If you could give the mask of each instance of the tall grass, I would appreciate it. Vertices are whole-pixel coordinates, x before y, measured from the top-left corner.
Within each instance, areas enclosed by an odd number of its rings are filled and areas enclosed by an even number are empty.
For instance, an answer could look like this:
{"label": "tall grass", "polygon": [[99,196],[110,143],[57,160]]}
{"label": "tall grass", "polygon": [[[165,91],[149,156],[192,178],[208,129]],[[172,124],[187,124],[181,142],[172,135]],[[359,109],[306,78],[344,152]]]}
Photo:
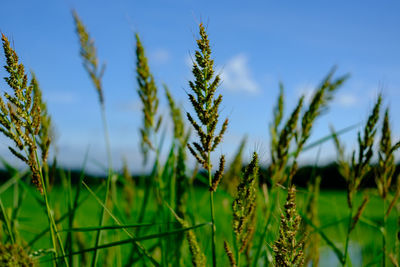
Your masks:
{"label": "tall grass", "polygon": [[[149,65],[139,34],[135,34],[137,92],[142,104],[142,125],[139,131],[144,167],[151,166],[151,172],[135,180],[129,173],[129,165],[126,161],[121,172],[113,170],[102,83],[104,68],[99,65],[94,42],[75,11],[73,15],[78,36],[83,65],[97,92],[104,131],[108,168],[107,181],[95,182],[85,178],[86,154],[76,187],[70,174],[47,164],[48,153],[52,138],[51,121],[35,75],[28,76],[6,37],[2,36],[6,72],[10,75],[4,78],[12,91],[0,98],[0,130],[10,141],[9,152],[27,164],[28,172],[19,171],[1,159],[12,177],[0,186],[0,264],[7,264],[69,266],[211,266],[289,266],[320,265],[324,248],[328,246],[342,266],[352,266],[353,260],[351,241],[359,230],[364,231],[366,226],[381,240],[363,265],[399,265],[399,241],[393,236],[400,231],[400,225],[393,224],[400,194],[400,177],[395,175],[395,153],[400,146],[400,142],[393,142],[388,106],[380,121],[383,99],[379,96],[357,139],[358,147],[348,157],[338,135],[355,127],[344,128],[309,144],[315,122],[328,107],[336,92],[348,78],[348,74],[337,77],[333,68],[317,87],[309,102],[302,97],[286,116],[284,87],[281,83],[270,127],[270,151],[268,168],[264,171],[258,153],[246,160],[246,138],[242,141],[229,165],[225,155],[220,155],[218,165],[214,169],[211,157],[221,142],[228,127],[228,117],[220,123],[222,96],[219,92],[220,76],[215,73],[209,38],[205,27],[201,23],[192,65],[193,80],[189,81],[187,93],[192,110],[186,113],[186,121],[182,109],[167,86],[163,86],[170,113],[161,117],[159,109],[159,90]],[[319,190],[325,178],[313,172],[305,188],[297,187],[295,177],[301,152],[333,140],[337,150],[337,166],[347,186],[343,205],[322,200],[326,193]],[[362,185],[368,175],[375,177],[376,187],[365,191]],[[376,217],[369,214],[374,210],[369,206],[381,204],[383,209]],[[170,134],[160,134],[161,125],[172,125]],[[329,230],[332,224],[345,233],[332,235]],[[164,143],[170,144],[166,158],[161,157]],[[196,168],[189,165],[188,153],[196,159]],[[62,185],[50,187],[52,179],[59,179]],[[28,184],[29,179],[34,184],[35,190]],[[334,206],[341,207],[335,215]],[[43,221],[41,214],[43,209],[46,217]],[[163,142],[169,136],[172,142]],[[375,153],[378,163],[373,163]],[[33,208],[38,215],[31,215]],[[32,216],[22,215],[23,211]]]}

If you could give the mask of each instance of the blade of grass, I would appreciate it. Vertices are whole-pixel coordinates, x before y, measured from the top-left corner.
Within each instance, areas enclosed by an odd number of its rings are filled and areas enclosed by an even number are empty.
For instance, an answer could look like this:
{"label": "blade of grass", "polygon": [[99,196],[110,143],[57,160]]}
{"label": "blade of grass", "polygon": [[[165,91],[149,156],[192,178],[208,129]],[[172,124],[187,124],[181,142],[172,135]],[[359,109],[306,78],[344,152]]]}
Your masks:
{"label": "blade of grass", "polygon": [[[150,188],[154,179],[155,175],[157,175],[157,171],[159,163],[157,158],[153,166],[151,174],[146,180],[150,180],[149,181],[145,181],[144,186],[145,186],[144,197],[138,218],[138,223],[142,223],[143,222],[147,206],[150,195]],[[150,182],[150,184],[146,184],[149,182]]]}
{"label": "blade of grass", "polygon": [[359,220],[359,222],[369,226],[375,229],[376,231],[377,229],[380,233],[384,233],[381,231],[383,230],[381,225],[377,224],[379,223],[373,222],[373,221],[369,219],[364,217],[365,216],[361,216]]}
{"label": "blade of grass", "polygon": [[[74,198],[73,203],[69,202],[68,209],[71,214],[68,218],[68,227],[71,228],[73,227],[73,224],[76,213],[79,198],[81,191],[81,185],[84,178],[85,171],[87,162],[88,160],[89,151],[90,147],[88,146],[85,153],[84,159],[81,170],[78,184],[77,185],[76,193]],[[71,254],[73,248],[72,233],[68,233],[67,235],[66,244],[66,250],[68,250],[68,253]],[[71,255],[69,259],[71,266],[73,260]],[[70,196],[71,197],[72,196],[72,192],[70,191]],[[70,181],[69,186],[71,184],[71,180],[68,181]],[[71,191],[71,185],[70,188]]]}
{"label": "blade of grass", "polygon": [[[112,219],[119,225],[121,225],[121,223],[112,213],[106,206],[97,196],[83,180],[82,183],[90,193],[103,208],[104,212],[107,212]],[[132,240],[141,253],[147,257],[155,266],[159,266],[158,262],[154,259],[138,241]],[[134,235],[128,231],[127,232],[126,228],[122,228],[123,231],[132,239],[134,239]],[[98,247],[96,244],[95,248]],[[102,226],[102,225],[103,224],[99,225]],[[96,250],[97,249],[93,250],[96,251]]]}
{"label": "blade of grass", "polygon": [[15,241],[11,227],[11,225],[10,221],[6,212],[2,201],[0,197],[0,206],[3,217],[4,220],[6,224],[7,230],[9,232],[9,236],[12,244],[16,243],[15,242]]}
{"label": "blade of grass", "polygon": [[9,179],[4,183],[0,186],[0,195],[2,194],[9,188],[16,183],[22,178],[26,176],[26,175],[30,172],[26,170],[22,172],[17,172],[13,177]]}
{"label": "blade of grass", "polygon": [[334,252],[338,258],[340,262],[342,262],[344,258],[344,256],[342,252],[340,250],[326,235],[321,229],[313,224],[311,220],[310,220],[301,212],[299,212],[300,215],[302,219],[303,220],[313,228],[314,228],[315,231],[319,233],[321,237],[322,237],[329,247],[331,247]]}
{"label": "blade of grass", "polygon": [[[102,207],[104,210],[104,211],[108,213],[108,214],[118,225],[122,225],[118,218],[117,219],[114,215],[106,206],[98,197],[83,180],[82,183],[89,192]],[[124,228],[121,229],[130,237],[133,238],[133,235],[128,231]],[[102,230],[102,225],[101,225],[98,230]]]}
{"label": "blade of grass", "polygon": [[59,232],[79,232],[96,231],[100,229],[103,230],[111,230],[129,228],[148,227],[159,225],[172,224],[174,224],[174,222],[167,222],[165,223],[145,223],[139,224],[119,225],[114,225],[102,226],[84,227],[65,229],[64,229]]}
{"label": "blade of grass", "polygon": [[365,265],[365,267],[374,266],[378,266],[379,264],[382,260],[382,254],[384,253],[380,252],[372,261]]}
{"label": "blade of grass", "polygon": [[[309,150],[326,142],[334,138],[335,134],[337,136],[339,136],[352,130],[357,128],[360,124],[361,123],[358,123],[341,129],[332,134],[327,135],[321,138],[302,148],[302,152]],[[294,156],[296,152],[292,152],[290,155],[290,156]]]}
{"label": "blade of grass", "polygon": [[341,218],[341,219],[328,223],[325,224],[318,227],[320,230],[328,228],[332,226],[337,226],[337,225],[342,223],[348,220],[346,219],[348,218]]}
{"label": "blade of grass", "polygon": [[[157,153],[156,157],[150,176],[146,177],[146,179],[143,175],[143,180],[142,178],[144,188],[144,192],[142,204],[140,208],[138,219],[138,223],[142,223],[144,220],[145,215],[150,196],[150,190],[153,186],[155,180],[158,173],[159,158]],[[129,256],[128,257],[128,261],[126,265],[124,266],[131,266],[135,263],[133,261],[136,250],[135,246],[133,246]],[[140,234],[141,227],[137,229],[136,235]]]}
{"label": "blade of grass", "polygon": [[36,190],[30,186],[27,185],[24,181],[20,180],[19,179],[19,184],[28,192],[32,195],[35,200],[41,205],[39,206],[45,207],[45,202],[40,196],[40,195],[37,190]]}
{"label": "blade of grass", "polygon": [[[73,255],[77,255],[101,249],[127,244],[134,242],[147,240],[160,238],[180,233],[201,227],[212,224],[209,222],[205,222],[207,223],[203,223],[195,225],[190,227],[182,228],[175,230],[149,235],[141,237],[131,238],[105,244],[90,248],[81,250],[79,251],[73,252]],[[42,261],[38,262],[42,263],[63,258],[62,256],[61,256],[54,259],[49,260],[49,259]],[[70,255],[66,255],[63,257],[67,257]]]}
{"label": "blade of grass", "polygon": [[[167,160],[166,160],[164,165],[163,170],[160,176],[160,187],[158,191],[160,195],[160,202],[166,202],[170,207],[173,202],[173,192],[174,194],[173,185],[173,181],[175,177],[174,172],[175,160],[175,156],[174,152],[175,146],[173,142],[170,149]],[[168,262],[170,262],[169,255],[172,255],[175,250],[174,246],[176,245],[174,241],[169,239],[170,237],[159,241],[160,245],[163,255],[162,257],[164,266],[168,265]],[[158,206],[160,217],[165,221],[170,221],[171,217],[169,212],[165,212],[163,205]],[[164,227],[160,226],[160,230],[170,230],[170,227],[162,228]]]}
{"label": "blade of grass", "polygon": [[258,246],[257,244],[256,252],[254,257],[253,264],[252,266],[255,267],[257,266],[257,263],[261,254],[262,249],[267,231],[270,224],[270,222],[272,218],[272,214],[274,210],[275,206],[275,201],[277,201],[277,196],[276,194],[274,198],[273,192],[274,193],[276,192],[275,191],[271,192],[271,197],[272,201],[270,206],[269,206],[265,225],[264,225],[262,233],[260,236]]}
{"label": "blade of grass", "polygon": [[0,160],[3,165],[8,173],[12,173],[10,174],[14,175],[16,174],[19,173],[19,170],[17,169],[7,162],[4,158],[0,156]]}
{"label": "blade of grass", "polygon": [[[25,249],[29,247],[32,247],[34,243],[35,243],[42,237],[50,230],[50,228],[46,228],[36,236],[25,246],[24,247]],[[59,218],[56,222],[58,224],[65,220],[67,218],[72,214],[72,211],[68,211]],[[81,201],[80,200],[76,206],[76,209],[82,205],[90,195],[91,194],[87,194]],[[99,192],[104,186],[104,184],[101,184],[96,190],[96,192]]]}

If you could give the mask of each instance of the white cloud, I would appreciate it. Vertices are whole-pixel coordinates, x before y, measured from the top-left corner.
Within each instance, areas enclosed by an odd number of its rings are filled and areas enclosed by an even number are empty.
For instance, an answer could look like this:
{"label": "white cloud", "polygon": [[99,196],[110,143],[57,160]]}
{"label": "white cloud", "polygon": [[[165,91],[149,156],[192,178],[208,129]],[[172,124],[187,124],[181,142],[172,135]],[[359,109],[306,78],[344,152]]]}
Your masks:
{"label": "white cloud", "polygon": [[193,65],[193,58],[189,53],[185,58],[185,65],[187,66],[191,69]]}
{"label": "white cloud", "polygon": [[353,106],[358,103],[358,99],[359,100],[355,95],[351,94],[339,94],[336,99],[336,103],[340,105],[341,106],[345,107],[349,107]]}
{"label": "white cloud", "polygon": [[259,87],[252,77],[250,69],[248,65],[248,57],[244,54],[239,54],[229,60],[225,66],[222,70],[221,75],[223,88],[233,91],[242,91],[252,93],[256,93],[259,91]]}
{"label": "white cloud", "polygon": [[170,58],[170,54],[168,50],[161,48],[159,48],[152,51],[150,51],[149,58],[151,62],[151,63],[155,64],[160,65],[164,64],[168,62]]}
{"label": "white cloud", "polygon": [[[334,96],[334,103],[340,106],[345,107],[350,107],[355,105],[358,104],[360,99],[356,97],[356,95],[349,93],[343,93],[335,95]],[[302,96],[306,97],[305,98],[305,103],[310,103],[314,94],[315,93],[317,88],[316,87],[311,85],[312,84],[304,84],[296,87],[296,91],[299,97]]]}
{"label": "white cloud", "polygon": [[78,100],[78,95],[71,91],[57,90],[58,91],[54,91],[46,92],[45,97],[45,98],[49,103],[60,104],[69,104],[76,103]]}
{"label": "white cloud", "polygon": [[140,112],[142,109],[142,103],[138,100],[133,100],[131,101],[125,101],[120,103],[116,106],[120,112],[121,111],[125,112],[127,111],[132,112],[130,111],[136,112]]}

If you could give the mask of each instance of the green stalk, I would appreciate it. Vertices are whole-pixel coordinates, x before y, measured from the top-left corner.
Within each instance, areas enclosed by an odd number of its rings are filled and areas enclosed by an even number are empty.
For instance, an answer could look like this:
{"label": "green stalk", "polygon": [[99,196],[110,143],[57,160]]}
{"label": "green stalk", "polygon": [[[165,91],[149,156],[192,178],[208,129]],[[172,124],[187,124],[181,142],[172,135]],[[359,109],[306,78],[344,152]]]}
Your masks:
{"label": "green stalk", "polygon": [[[39,158],[37,154],[37,151],[35,151],[36,160],[37,160],[39,166],[38,167],[41,181],[43,188],[43,194],[46,206],[47,214],[49,222],[51,237],[54,249],[55,249],[55,255],[57,258],[57,248],[56,241],[57,239],[62,253],[62,256],[67,267],[69,266],[67,258],[65,258],[65,253],[62,241],[58,231],[57,232],[57,227],[53,216],[51,210],[50,205],[48,200],[47,191],[45,183],[42,172],[42,170],[41,166],[39,162]],[[35,138],[33,138],[33,142],[35,142]]]}
{"label": "green stalk", "polygon": [[[110,144],[109,135],[106,118],[105,107],[103,102],[100,103],[101,107],[101,114],[103,125],[104,134],[106,146],[106,150],[108,162],[108,175],[106,183],[105,203],[107,204],[107,201],[109,197],[109,193],[111,185],[112,169],[112,162]],[[91,266],[96,267],[98,256],[97,249],[95,249],[92,258],[92,262]],[[102,226],[103,226],[105,222],[105,209],[103,206],[100,219],[99,223],[101,227]],[[98,230],[96,236],[95,247],[98,247],[101,241],[101,230]]]}
{"label": "green stalk", "polygon": [[[89,152],[89,148],[87,148],[85,155],[83,164],[81,170],[79,181],[74,199],[72,199],[72,198],[71,178],[69,174],[69,187],[70,193],[69,198],[68,213],[71,214],[68,218],[68,226],[69,228],[73,228],[73,224],[76,213],[76,211],[78,207],[78,202],[81,190],[81,186],[84,176],[84,172],[86,165],[88,157]],[[73,245],[73,240],[72,233],[68,231],[67,236],[67,241],[66,241],[68,245],[69,255],[71,255],[69,258],[70,264],[73,265],[73,258],[71,254],[72,253]],[[65,172],[61,172],[62,175]]]}
{"label": "green stalk", "polygon": [[[158,233],[140,237],[135,237],[127,239],[117,241],[101,245],[97,247],[87,248],[79,251],[73,252],[73,255],[78,255],[100,249],[108,248],[122,245],[127,244],[134,242],[148,240],[159,238],[162,238],[171,235],[176,235],[176,234],[192,230],[193,229],[199,228],[209,224],[209,222],[208,222],[182,228],[176,229],[175,229],[171,231]],[[44,261],[39,261],[40,263],[49,261],[47,260],[42,260]],[[59,258],[63,257],[67,257],[70,255],[67,255],[58,257]]]}
{"label": "green stalk", "polygon": [[[35,236],[27,245],[23,246],[25,250],[26,249],[30,247],[31,247],[41,238],[50,230],[50,227],[45,229]],[[60,223],[70,216],[73,212],[74,211],[69,211],[64,214],[58,219],[56,221],[57,224]],[[82,199],[82,200],[77,203],[76,208],[76,209],[82,205],[90,195],[89,194]],[[97,192],[97,191],[103,187],[104,186],[101,186],[97,189],[96,194]]]}
{"label": "green stalk", "polygon": [[12,244],[16,243],[15,242],[14,236],[12,230],[10,222],[5,209],[2,201],[0,197],[0,203],[1,211],[3,215],[4,220],[7,228],[7,230],[9,233],[10,239]]}
{"label": "green stalk", "polygon": [[[67,259],[64,257],[65,255],[63,244],[60,236],[57,230],[57,228],[56,224],[52,215],[52,213],[48,199],[47,192],[47,190],[42,171],[42,166],[41,166],[37,150],[35,150],[35,156],[39,171],[40,181],[42,185],[43,192],[43,196],[45,201],[46,208],[50,231],[52,244],[54,249],[54,253],[57,259],[57,239],[61,250],[64,261],[67,267],[69,266]],[[34,147],[37,147],[35,135],[32,139],[33,141]],[[24,148],[26,155],[29,155],[27,151],[25,146]],[[11,127],[16,131],[14,126],[15,125],[11,124]]]}
{"label": "green stalk", "polygon": [[273,197],[272,194],[273,193],[274,193],[273,189],[276,187],[272,187],[270,192],[271,196],[271,201],[272,199],[271,205],[268,206],[268,208],[266,216],[266,222],[264,226],[262,234],[260,236],[259,242],[257,248],[254,259],[253,260],[253,265],[251,266],[256,267],[257,265],[258,259],[259,259],[264,242],[264,239],[266,235],[272,216],[271,215],[275,206],[275,200],[277,197],[278,196]]}
{"label": "green stalk", "polygon": [[[73,208],[72,205],[72,194],[71,179],[71,175],[69,175],[68,178],[68,212],[71,212]],[[67,251],[68,249],[68,253],[69,255],[72,253],[73,249],[72,233],[70,232],[67,233],[66,246]],[[71,228],[73,227],[74,216],[75,212],[74,211],[68,219],[68,227]],[[69,256],[68,259],[70,264],[73,265],[73,256]]]}
{"label": "green stalk", "polygon": [[342,265],[345,266],[346,266],[347,263],[348,253],[349,242],[351,229],[353,212],[353,204],[350,208],[349,215],[348,229],[347,232],[345,244],[344,258],[342,260]]}
{"label": "green stalk", "polygon": [[382,235],[382,251],[383,255],[382,260],[382,266],[385,267],[386,267],[386,231],[387,217],[385,213],[386,211],[386,196],[383,200],[383,207],[384,205],[383,211],[384,215],[383,216]]}
{"label": "green stalk", "polygon": [[[212,241],[211,239],[212,245],[212,253],[213,267],[216,267],[216,238],[215,233],[216,229],[215,224],[214,203],[213,198],[213,192],[214,191],[210,190],[210,207],[211,225],[211,229]],[[210,152],[208,152],[208,160],[207,158],[208,164],[208,171],[209,185],[211,189],[212,183],[212,177],[210,161]]]}
{"label": "green stalk", "polygon": [[[150,176],[145,179],[143,184],[144,188],[144,197],[139,213],[138,218],[138,222],[139,224],[143,222],[150,196],[150,189],[153,185],[154,181],[154,177],[157,175],[158,165],[159,164],[158,160],[158,156],[157,156]],[[128,258],[128,262],[125,265],[126,267],[131,266],[134,264],[134,257],[135,252],[138,252],[141,257],[142,253],[137,249],[137,246],[133,245],[130,254]],[[136,232],[136,235],[139,235],[141,230],[139,227]],[[145,180],[149,180],[150,179],[149,183]]]}

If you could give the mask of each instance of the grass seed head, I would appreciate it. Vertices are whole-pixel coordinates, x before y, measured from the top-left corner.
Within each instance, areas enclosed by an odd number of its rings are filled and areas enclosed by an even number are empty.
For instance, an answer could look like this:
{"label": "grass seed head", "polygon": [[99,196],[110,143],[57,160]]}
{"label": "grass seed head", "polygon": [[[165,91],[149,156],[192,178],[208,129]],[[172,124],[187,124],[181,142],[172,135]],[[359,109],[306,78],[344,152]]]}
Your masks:
{"label": "grass seed head", "polygon": [[362,181],[370,170],[370,162],[372,158],[373,154],[373,150],[374,138],[377,131],[377,123],[379,119],[380,108],[382,100],[381,94],[379,95],[377,100],[364,128],[364,133],[362,138],[360,131],[358,134],[358,144],[359,146],[357,156],[355,151],[353,151],[351,161],[351,165],[349,169],[348,177],[346,178],[348,185],[348,192],[347,196],[349,208],[352,206],[353,198],[354,195],[358,189]]}
{"label": "grass seed head", "polygon": [[0,243],[0,265],[6,267],[12,267],[16,266],[31,267],[35,266],[33,260],[20,245],[16,244],[4,244]]}
{"label": "grass seed head", "polygon": [[104,99],[102,85],[102,77],[104,73],[105,68],[105,64],[102,65],[101,68],[99,66],[96,49],[94,41],[90,36],[83,23],[74,9],[72,12],[76,28],[76,31],[78,35],[80,44],[80,54],[83,60],[84,67],[88,73],[90,78],[98,93],[100,104],[104,106]]}
{"label": "grass seed head", "polygon": [[2,40],[4,53],[6,57],[6,63],[5,68],[9,76],[4,78],[7,83],[13,91],[13,95],[4,92],[5,101],[0,96],[0,131],[14,142],[16,148],[9,147],[10,151],[30,167],[32,174],[32,181],[41,193],[42,192],[41,177],[41,165],[37,153],[38,147],[42,151],[42,163],[46,162],[50,141],[49,132],[51,119],[47,113],[46,105],[42,100],[41,93],[34,75],[29,85],[27,75],[23,64],[19,62],[16,52],[12,49],[6,36],[2,33]]}
{"label": "grass seed head", "polygon": [[[289,151],[291,143],[296,134],[296,128],[298,121],[301,109],[304,101],[304,97],[301,97],[298,102],[297,106],[293,111],[283,127],[280,132],[274,126],[276,133],[275,135],[279,136],[278,140],[271,139],[271,164],[269,167],[269,171],[273,185],[284,183],[288,177],[284,172],[288,162],[289,158]],[[281,101],[283,106],[283,91],[281,91],[282,96],[278,97],[278,107]]]}
{"label": "grass seed head", "polygon": [[47,161],[51,141],[54,137],[54,130],[52,126],[52,121],[47,109],[47,104],[43,100],[41,91],[35,75],[32,73],[31,85],[33,88],[34,96],[37,100],[40,105],[40,109],[41,113],[40,117],[40,125],[39,130],[36,134],[39,136],[38,145],[41,150],[41,158],[44,165]]}
{"label": "grass seed head", "polygon": [[255,213],[256,209],[256,194],[257,190],[256,186],[259,168],[258,161],[258,154],[254,152],[252,160],[246,168],[243,177],[238,186],[237,191],[237,195],[232,205],[233,215],[233,230],[235,234],[236,238],[240,243],[240,252],[243,252],[249,242],[252,235],[251,230],[253,226],[254,221],[252,219]]}
{"label": "grass seed head", "polygon": [[279,135],[278,137],[279,131],[279,127],[281,123],[283,118],[284,100],[284,87],[282,83],[280,83],[279,86],[280,92],[277,101],[276,105],[273,110],[273,122],[270,126],[271,144],[271,148],[272,146],[275,150],[278,146],[278,141]]}
{"label": "grass seed head", "polygon": [[233,252],[231,250],[227,241],[224,241],[224,249],[226,254],[227,254],[230,264],[231,267],[237,267],[237,264],[235,259],[234,256]]}
{"label": "grass seed head", "polygon": [[174,138],[179,140],[183,138],[184,138],[184,124],[182,115],[181,110],[176,104],[167,86],[165,84],[164,86],[165,92],[168,102],[170,110],[170,114],[173,122],[174,130]]}
{"label": "grass seed head", "polygon": [[352,219],[352,223],[350,229],[349,228],[349,233],[354,229],[360,218],[362,214],[365,209],[367,204],[369,201],[369,196],[367,195],[365,195],[362,203],[359,207],[356,214],[355,215]]}
{"label": "grass seed head", "polygon": [[219,109],[222,99],[221,95],[216,96],[216,91],[219,85],[220,81],[219,75],[214,75],[214,62],[211,58],[211,50],[207,34],[203,24],[199,24],[199,33],[200,37],[197,41],[198,50],[195,53],[195,58],[192,70],[195,80],[188,83],[193,93],[188,93],[189,99],[194,109],[200,124],[194,119],[190,113],[187,113],[187,118],[195,130],[200,140],[200,143],[194,143],[188,146],[191,153],[204,168],[209,169],[212,167],[209,161],[209,153],[215,150],[221,141],[228,125],[228,119],[225,120],[218,134],[215,133],[219,118]]}
{"label": "grass seed head", "polygon": [[[308,198],[306,202],[306,216],[314,225],[319,226],[318,210],[318,206],[320,190],[321,176],[317,176],[311,180],[308,184]],[[305,241],[304,247],[306,248],[305,264],[308,265],[311,261],[313,264],[313,266],[318,266],[320,255],[320,239],[321,241],[320,235],[316,232],[314,232],[312,227],[308,224],[303,222],[302,225],[302,233],[311,233]]]}
{"label": "grass seed head", "polygon": [[[203,252],[197,240],[196,234],[193,230],[189,230],[185,232],[192,258],[192,262],[193,266],[199,267],[203,267],[206,266],[206,257]],[[176,218],[181,225],[181,226],[185,228],[189,227],[189,224],[183,219],[179,217],[174,213],[175,218]]]}
{"label": "grass seed head", "polygon": [[213,178],[211,188],[210,186],[209,190],[215,192],[222,178],[224,170],[225,164],[225,158],[223,154],[220,158],[219,167],[215,174]]}
{"label": "grass seed head", "polygon": [[387,108],[385,112],[381,133],[381,137],[379,147],[378,157],[379,157],[378,165],[375,171],[375,178],[379,195],[385,200],[389,191],[396,167],[395,164],[394,152],[398,149],[400,145],[400,141],[392,146],[392,141],[390,125],[389,116],[389,109]]}
{"label": "grass seed head", "polygon": [[281,215],[281,223],[279,231],[280,235],[277,241],[275,241],[273,248],[275,255],[275,266],[304,266],[304,240],[297,241],[297,237],[299,233],[301,219],[296,210],[296,191],[294,186],[291,186],[288,190],[288,194],[286,202],[284,206],[284,214]]}
{"label": "grass seed head", "polygon": [[139,87],[137,91],[141,100],[142,104],[143,122],[143,128],[140,129],[142,139],[141,144],[142,152],[144,156],[144,163],[148,162],[147,161],[148,155],[149,150],[154,150],[154,146],[152,140],[155,134],[158,130],[160,126],[162,118],[161,116],[156,118],[159,102],[157,95],[157,89],[153,75],[151,74],[144,48],[142,44],[138,34],[135,35],[136,41],[136,64],[137,82]]}
{"label": "grass seed head", "polygon": [[304,114],[301,120],[301,128],[297,142],[298,149],[297,147],[298,154],[301,150],[308,139],[311,133],[312,127],[316,119],[327,107],[328,102],[333,99],[333,93],[348,79],[348,75],[343,76],[336,79],[332,81],[332,78],[335,72],[335,67],[325,78],[319,87],[314,94],[308,108]]}

